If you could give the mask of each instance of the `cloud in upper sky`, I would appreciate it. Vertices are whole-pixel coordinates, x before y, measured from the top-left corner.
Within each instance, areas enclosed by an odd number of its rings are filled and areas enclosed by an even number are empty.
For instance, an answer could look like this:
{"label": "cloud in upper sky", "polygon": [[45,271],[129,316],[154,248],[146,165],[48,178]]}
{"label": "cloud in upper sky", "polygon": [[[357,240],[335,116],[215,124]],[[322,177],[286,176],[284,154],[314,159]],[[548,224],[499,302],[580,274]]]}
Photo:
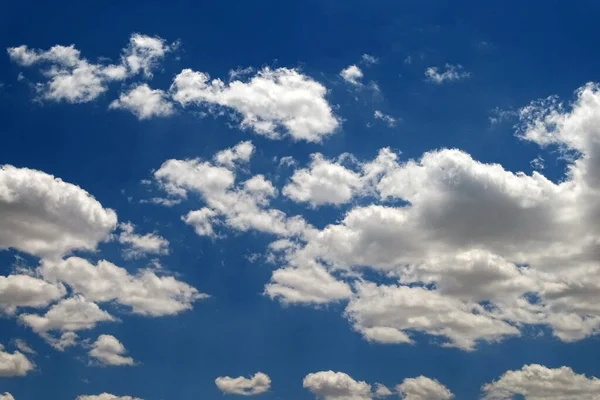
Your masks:
{"label": "cloud in upper sky", "polygon": [[152,89],[145,83],[136,86],[127,92],[121,93],[119,99],[110,102],[109,109],[121,109],[128,110],[141,120],[148,119],[154,117],[166,117],[171,116],[175,112],[173,104],[169,100],[167,95],[164,91],[157,89]]}
{"label": "cloud in upper sky", "polygon": [[262,394],[269,391],[271,386],[271,380],[269,376],[261,372],[258,372],[249,378],[241,377],[232,378],[227,376],[215,378],[215,383],[219,390],[225,394],[230,394],[248,396],[252,396]]}
{"label": "cloud in upper sky", "polygon": [[88,355],[93,359],[93,360],[101,365],[110,366],[131,366],[136,364],[132,357],[125,356],[126,350],[122,343],[112,335],[104,334],[99,336],[97,340],[93,343]]}
{"label": "cloud in upper sky", "polygon": [[427,68],[425,72],[426,80],[439,85],[448,82],[457,81],[466,79],[470,77],[470,72],[465,71],[460,64],[454,65],[449,64],[445,64],[444,68],[440,68],[435,66]]}
{"label": "cloud in upper sky", "polygon": [[355,65],[351,65],[341,71],[340,75],[345,81],[350,83],[354,85],[359,85],[363,84],[359,81],[363,78],[363,73],[359,67]]}

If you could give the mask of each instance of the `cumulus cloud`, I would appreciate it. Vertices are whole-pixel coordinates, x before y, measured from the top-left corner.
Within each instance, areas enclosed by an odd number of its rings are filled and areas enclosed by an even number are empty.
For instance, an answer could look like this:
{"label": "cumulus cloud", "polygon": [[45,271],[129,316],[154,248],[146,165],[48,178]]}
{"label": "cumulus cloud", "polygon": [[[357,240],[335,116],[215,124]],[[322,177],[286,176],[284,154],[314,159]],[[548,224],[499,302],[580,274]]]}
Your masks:
{"label": "cumulus cloud", "polygon": [[116,226],[117,216],[113,210],[103,208],[101,204],[83,189],[46,173],[26,168],[19,168],[9,165],[0,166],[0,249],[12,248],[41,257],[57,256],[75,250],[94,250],[98,243],[107,239]]}
{"label": "cumulus cloud", "polygon": [[454,395],[446,387],[436,380],[435,380],[422,376],[415,378],[406,378],[401,384],[397,385],[396,390],[402,399],[407,400],[450,400],[454,399]]}
{"label": "cumulus cloud", "polygon": [[255,146],[249,141],[244,141],[239,143],[233,147],[220,151],[214,156],[214,160],[216,164],[224,166],[230,169],[234,169],[238,164],[243,164],[248,163],[255,150]]}
{"label": "cumulus cloud", "polygon": [[109,109],[121,109],[129,111],[135,115],[140,120],[148,119],[154,117],[164,117],[173,115],[174,111],[173,104],[168,100],[168,96],[163,90],[157,89],[152,89],[145,83],[139,84],[127,92],[121,93],[118,99],[110,103]]}
{"label": "cumulus cloud", "polygon": [[550,368],[536,364],[524,365],[521,370],[507,371],[497,380],[482,387],[484,400],[509,400],[521,395],[525,400],[596,400],[600,391],[600,380],[595,377],[588,377],[582,374],[577,374],[570,367]]}
{"label": "cumulus cloud", "polygon": [[317,396],[327,400],[369,400],[372,398],[371,389],[371,385],[363,381],[357,381],[348,375],[342,372],[326,371],[319,371],[321,372],[311,373],[306,376],[303,381],[303,387],[307,389]]}
{"label": "cumulus cloud", "polygon": [[4,351],[4,346],[0,344],[0,377],[21,377],[26,375],[27,373],[35,368],[34,364],[23,354],[17,351],[11,353]]}
{"label": "cumulus cloud", "polygon": [[208,297],[186,283],[177,280],[171,276],[160,276],[154,271],[150,269],[139,270],[136,275],[131,275],[126,270],[107,261],[100,261],[95,265],[84,259],[76,257],[71,257],[65,260],[55,261],[44,260],[39,268],[40,274],[47,280],[53,282],[62,282],[70,287],[73,292],[84,296],[87,300],[100,303],[113,301],[131,308],[133,313],[150,316],[160,316],[177,314],[183,311],[191,309],[195,301]]}
{"label": "cumulus cloud", "polygon": [[66,290],[64,286],[60,284],[52,284],[38,278],[27,275],[18,275],[0,276],[0,309],[9,314],[14,313],[18,307],[31,307],[40,308],[48,306],[51,303],[65,296]]}
{"label": "cumulus cloud", "polygon": [[47,332],[39,332],[43,339],[55,349],[59,351],[63,351],[68,348],[77,345],[79,337],[75,332],[64,332],[58,337],[53,336]]}
{"label": "cumulus cloud", "polygon": [[24,314],[20,315],[20,320],[37,332],[41,334],[51,331],[71,331],[86,330],[94,328],[98,323],[105,322],[114,322],[118,320],[112,316],[107,312],[103,310],[96,304],[86,299],[82,296],[77,296],[64,299],[51,307],[44,315],[30,314]]}
{"label": "cumulus cloud", "polygon": [[215,379],[216,386],[225,394],[231,394],[249,396],[258,395],[266,392],[270,390],[271,380],[269,376],[261,372],[258,372],[249,378],[241,377],[232,378],[227,376],[223,377],[219,377]]}
{"label": "cumulus cloud", "polygon": [[82,395],[78,396],[76,400],[143,400],[143,399],[135,397],[127,396],[119,396],[107,393],[101,393],[103,394],[95,395]]}
{"label": "cumulus cloud", "polygon": [[111,81],[120,81],[137,74],[142,71],[146,77],[152,77],[152,70],[171,48],[167,45],[163,39],[139,34],[133,34],[127,47],[123,49],[120,64],[108,64],[92,63],[81,56],[81,52],[73,45],[67,46],[56,45],[47,50],[31,49],[24,45],[7,49],[10,58],[19,65],[29,67],[35,64],[41,64],[46,68],[41,71],[48,81],[36,84],[37,91],[41,99],[53,101],[65,101],[71,103],[83,103],[91,101],[106,92]]}
{"label": "cumulus cloud", "polygon": [[113,336],[104,334],[99,336],[97,340],[92,344],[92,348],[89,352],[89,356],[102,365],[113,366],[131,366],[136,364],[132,357],[123,356],[126,354],[126,350],[123,344]]}
{"label": "cumulus cloud", "polygon": [[4,394],[0,394],[0,400],[15,400],[13,396],[10,393],[6,392]]}
{"label": "cumulus cloud", "polygon": [[134,225],[130,223],[122,223],[118,225],[121,230],[117,240],[126,247],[123,251],[124,258],[140,258],[149,255],[165,255],[169,254],[169,241],[156,233],[149,233],[144,235],[136,234]]}
{"label": "cumulus cloud", "polygon": [[460,64],[454,65],[449,64],[445,64],[444,68],[443,70],[437,67],[430,67],[426,69],[425,74],[427,81],[434,83],[439,85],[448,82],[462,80],[466,79],[470,77],[470,73],[464,70]]}
{"label": "cumulus cloud", "polygon": [[257,133],[272,138],[280,138],[282,133],[286,133],[294,139],[312,142],[321,142],[323,138],[333,133],[340,124],[326,99],[327,90],[324,86],[295,69],[281,68],[273,70],[265,66],[247,81],[237,80],[226,83],[218,79],[211,80],[209,74],[186,69],[176,76],[171,88],[173,98],[183,106],[196,105],[211,107],[218,106],[226,110],[231,110],[241,117],[240,127],[252,129]]}
{"label": "cumulus cloud", "polygon": [[354,85],[359,86],[363,84],[359,81],[363,78],[363,73],[359,67],[355,65],[351,65],[341,71],[340,75],[345,81]]}

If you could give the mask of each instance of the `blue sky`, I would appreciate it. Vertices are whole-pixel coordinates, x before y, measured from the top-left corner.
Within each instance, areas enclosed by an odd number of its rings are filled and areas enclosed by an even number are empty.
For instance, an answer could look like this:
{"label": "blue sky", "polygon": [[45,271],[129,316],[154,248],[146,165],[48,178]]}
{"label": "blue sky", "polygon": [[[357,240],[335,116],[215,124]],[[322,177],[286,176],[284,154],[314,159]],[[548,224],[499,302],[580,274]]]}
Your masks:
{"label": "blue sky", "polygon": [[596,2],[506,1],[499,6],[481,2],[406,1],[200,2],[176,1],[135,3],[40,2],[7,4],[0,16],[0,106],[0,399],[177,400],[232,398],[357,400],[388,398],[415,400],[478,399],[596,399],[599,392],[600,273],[598,216],[600,133],[600,64],[594,32],[600,11]]}

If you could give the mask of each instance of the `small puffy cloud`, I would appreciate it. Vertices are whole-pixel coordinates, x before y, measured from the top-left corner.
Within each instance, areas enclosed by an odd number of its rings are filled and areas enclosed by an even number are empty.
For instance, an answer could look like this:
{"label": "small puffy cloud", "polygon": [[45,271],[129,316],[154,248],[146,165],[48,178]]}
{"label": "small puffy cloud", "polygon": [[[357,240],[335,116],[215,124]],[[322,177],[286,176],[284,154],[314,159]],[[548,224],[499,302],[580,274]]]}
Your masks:
{"label": "small puffy cloud", "polygon": [[114,322],[118,320],[103,310],[96,304],[86,299],[82,296],[76,296],[70,298],[64,299],[50,308],[44,315],[28,314],[24,314],[20,315],[20,320],[38,333],[44,333],[55,330],[64,332],[69,331],[87,330],[95,327],[98,323],[105,322]]}
{"label": "small puffy cloud", "polygon": [[97,340],[93,343],[89,354],[94,360],[102,365],[117,366],[131,366],[136,364],[132,357],[123,356],[126,354],[126,350],[122,343],[112,335],[106,335],[104,334],[99,336]]}
{"label": "small puffy cloud", "polygon": [[164,39],[157,37],[153,37],[146,35],[135,33],[130,38],[128,46],[123,51],[122,61],[129,69],[132,74],[136,74],[142,71],[146,77],[152,77],[152,71],[158,66],[158,62],[165,57],[166,53],[173,50],[178,45],[176,44],[169,46]]}
{"label": "small puffy cloud", "polygon": [[63,332],[57,339],[50,334],[44,331],[41,335],[43,339],[55,349],[59,351],[63,351],[68,348],[76,345],[79,338],[75,332]]}
{"label": "small puffy cloud", "polygon": [[380,120],[386,123],[389,127],[393,127],[396,126],[396,118],[393,117],[389,115],[385,114],[379,110],[374,111],[374,118],[378,120]]}
{"label": "small puffy cloud", "polygon": [[143,399],[135,397],[127,396],[119,396],[107,393],[101,393],[103,394],[95,395],[82,395],[78,396],[76,400],[143,400]]}
{"label": "small puffy cloud", "polygon": [[46,307],[51,303],[65,296],[66,290],[62,284],[53,284],[29,275],[9,275],[8,277],[0,276],[0,309],[7,313],[11,314],[19,307]]}
{"label": "small puffy cloud", "polygon": [[362,84],[360,81],[363,77],[363,73],[359,67],[355,65],[351,65],[344,69],[340,72],[340,76],[347,82],[358,86]]}
{"label": "small puffy cloud", "polygon": [[357,381],[348,375],[342,372],[326,371],[319,371],[321,372],[311,373],[306,376],[303,381],[303,387],[307,389],[313,394],[326,400],[369,400],[372,398],[371,389],[371,385],[363,381]]}
{"label": "small puffy cloud", "polygon": [[70,287],[73,292],[83,295],[86,299],[100,303],[114,301],[120,304],[131,307],[132,312],[143,315],[156,316],[173,315],[191,309],[194,302],[209,296],[199,292],[193,287],[170,276],[160,276],[154,271],[150,269],[142,269],[135,275],[131,275],[126,270],[107,261],[100,261],[95,265],[84,259],[76,257],[71,257],[65,260],[55,261],[44,260],[39,269],[40,274],[47,280],[53,282],[62,282]]}
{"label": "small puffy cloud", "polygon": [[60,255],[75,250],[94,250],[99,242],[106,240],[117,225],[117,216],[113,210],[103,208],[101,204],[83,189],[46,173],[26,168],[19,168],[9,165],[0,166],[0,249],[14,248],[27,253],[43,257]]}
{"label": "small puffy cloud", "polygon": [[271,380],[269,376],[261,372],[258,372],[249,378],[241,377],[232,378],[227,376],[223,377],[219,377],[215,379],[216,386],[225,394],[230,394],[248,396],[258,395],[266,392],[270,390]]}
{"label": "small puffy cloud", "polygon": [[17,349],[24,353],[34,355],[36,354],[36,351],[31,348],[23,339],[17,339],[13,340],[13,343]]}
{"label": "small puffy cloud", "polygon": [[129,91],[120,94],[119,99],[110,102],[109,109],[121,109],[129,111],[135,115],[140,120],[148,119],[154,117],[164,117],[173,115],[174,111],[173,104],[169,101],[165,92],[159,89],[152,89],[145,83],[136,86]]}
{"label": "small puffy cloud", "polygon": [[338,205],[348,202],[352,197],[355,192],[362,188],[361,176],[357,173],[345,167],[338,162],[334,162],[327,160],[319,153],[311,154],[311,161],[308,169],[302,169],[296,170],[291,178],[291,182],[283,188],[282,193],[289,198],[297,202],[308,202],[314,207],[321,205],[328,204]]}
{"label": "small puffy cloud", "polygon": [[10,393],[6,392],[3,394],[0,393],[0,400],[15,400],[15,399]]}
{"label": "small puffy cloud", "polygon": [[375,389],[373,393],[373,397],[378,398],[386,397],[389,396],[393,395],[393,393],[389,388],[382,384],[378,383],[375,384]]}
{"label": "small puffy cloud", "polygon": [[123,251],[124,256],[127,258],[140,258],[149,255],[165,255],[169,254],[169,241],[156,233],[150,233],[143,235],[136,234],[134,225],[130,223],[122,223],[118,225],[121,230],[117,240],[126,247]]}
{"label": "small puffy cloud", "polygon": [[36,366],[23,354],[17,351],[11,353],[4,351],[4,346],[0,344],[0,377],[19,377],[24,376]]}
{"label": "small puffy cloud", "polygon": [[443,70],[437,67],[430,67],[426,69],[425,74],[427,81],[437,84],[442,84],[448,82],[462,80],[466,79],[470,77],[470,73],[464,70],[460,64],[454,65],[446,64]]}
{"label": "small puffy cloud", "polygon": [[231,169],[235,168],[237,164],[243,164],[248,163],[254,152],[255,148],[251,141],[243,141],[231,148],[226,149],[218,152],[214,157],[214,161],[219,165],[221,165]]}
{"label": "small puffy cloud", "polygon": [[538,364],[524,365],[520,370],[507,371],[497,380],[482,387],[484,393],[483,400],[512,400],[518,395],[527,400],[596,400],[600,391],[600,379],[575,373],[571,368],[565,366],[553,369]]}
{"label": "small puffy cloud", "polygon": [[171,88],[173,98],[184,106],[194,105],[217,106],[234,111],[241,117],[240,127],[253,129],[256,133],[272,138],[280,138],[283,131],[296,140],[305,140],[311,142],[321,142],[323,138],[333,133],[341,124],[333,112],[325,97],[327,90],[324,86],[295,69],[281,68],[273,70],[266,66],[247,81],[236,80],[226,83],[218,79],[210,80],[209,74],[186,69],[176,76]]}
{"label": "small puffy cloud", "polygon": [[450,400],[454,399],[454,395],[446,387],[436,380],[428,378],[424,376],[420,376],[416,378],[407,378],[400,384],[396,386],[396,390],[400,396],[401,399],[408,400]]}

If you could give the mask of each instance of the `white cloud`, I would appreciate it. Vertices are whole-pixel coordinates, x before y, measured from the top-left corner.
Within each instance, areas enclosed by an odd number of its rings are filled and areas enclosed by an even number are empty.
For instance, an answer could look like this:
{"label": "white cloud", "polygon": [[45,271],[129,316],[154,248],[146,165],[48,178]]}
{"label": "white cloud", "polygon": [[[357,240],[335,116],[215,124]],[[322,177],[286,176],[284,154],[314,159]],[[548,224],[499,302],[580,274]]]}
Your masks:
{"label": "white cloud", "polygon": [[25,355],[17,351],[13,353],[9,353],[4,350],[4,346],[0,344],[0,377],[18,377],[24,376],[35,367],[33,363],[27,359]]}
{"label": "white cloud", "polygon": [[149,255],[165,255],[169,254],[169,241],[156,233],[150,233],[143,235],[136,234],[134,225],[130,223],[122,223],[118,225],[121,230],[117,240],[126,247],[123,251],[123,253],[126,258],[140,258]]}
{"label": "white cloud", "polygon": [[71,257],[65,260],[55,261],[43,261],[39,269],[41,275],[47,280],[52,282],[57,281],[63,282],[71,288],[74,293],[82,294],[89,300],[100,303],[113,301],[132,308],[133,313],[150,316],[160,316],[177,314],[183,311],[191,309],[195,301],[206,298],[207,295],[200,293],[193,287],[170,276],[160,276],[150,269],[142,269],[135,275],[131,275],[126,270],[107,261],[99,261],[96,266],[86,260],[76,257]]}
{"label": "white cloud", "polygon": [[325,400],[369,400],[372,398],[371,391],[371,386],[367,383],[363,381],[357,381],[345,373],[329,371],[319,371],[321,372],[311,373],[306,376],[303,381],[303,387],[307,389],[317,396],[321,397]]}
{"label": "white cloud", "polygon": [[371,55],[367,54],[363,54],[361,58],[362,62],[368,66],[379,63],[379,59]]}
{"label": "white cloud", "polygon": [[[152,77],[152,70],[172,47],[166,45],[163,39],[139,34],[132,34],[128,45],[123,51],[120,64],[94,64],[82,57],[80,51],[75,49],[74,45],[66,46],[56,45],[47,50],[40,50],[30,49],[24,45],[7,49],[8,54],[13,61],[22,66],[28,67],[38,64],[50,65],[41,71],[47,77],[47,82],[36,84],[36,88],[41,99],[56,101],[65,101],[71,103],[83,103],[91,101],[106,92],[111,81],[120,81],[142,72],[147,77]],[[130,103],[135,100],[130,98]]]}
{"label": "white cloud", "polygon": [[131,366],[136,364],[133,358],[122,355],[126,354],[126,350],[122,343],[112,335],[103,334],[99,336],[97,340],[92,345],[89,355],[102,365],[119,366]]}
{"label": "white cloud", "polygon": [[363,85],[360,81],[363,77],[363,73],[359,67],[355,65],[351,65],[344,69],[340,72],[340,76],[347,82],[357,86]]}
{"label": "white cloud", "polygon": [[117,396],[112,394],[106,393],[101,393],[103,394],[95,395],[82,395],[78,396],[76,400],[143,400],[143,399],[135,397],[136,398],[129,396]]}
{"label": "white cloud", "polygon": [[218,152],[214,157],[215,162],[219,165],[224,166],[230,169],[234,169],[238,163],[243,164],[248,163],[255,150],[255,146],[249,141],[244,141],[239,143],[233,147]]}
{"label": "white cloud", "polygon": [[320,143],[324,137],[333,133],[340,125],[325,97],[327,90],[323,85],[294,69],[280,68],[272,70],[266,66],[247,81],[236,80],[226,83],[218,79],[211,80],[208,74],[185,69],[176,77],[171,88],[173,98],[184,106],[192,105],[218,106],[230,109],[241,116],[240,127],[253,129],[256,133],[272,138],[280,138],[282,129],[294,139]]}
{"label": "white cloud", "polygon": [[430,67],[426,69],[425,74],[427,80],[433,83],[438,84],[442,84],[448,82],[462,80],[466,79],[470,77],[470,73],[464,70],[460,64],[454,65],[449,64],[445,64],[444,70],[442,71],[437,67]]}
{"label": "white cloud", "polygon": [[396,125],[396,118],[393,117],[389,115],[385,114],[379,110],[374,111],[374,118],[380,120],[384,122],[390,127],[395,127]]}
{"label": "white cloud", "polygon": [[65,182],[41,171],[5,165],[0,168],[0,249],[13,248],[35,255],[44,257],[64,254],[76,249],[83,250],[94,250],[99,242],[108,239],[110,232],[115,229],[117,221],[116,212],[105,208],[89,194],[78,186]]}
{"label": "white cloud", "polygon": [[407,400],[450,400],[454,399],[454,395],[446,387],[436,380],[435,380],[422,376],[415,378],[406,378],[401,384],[397,385],[396,389],[402,399]]}
{"label": "white cloud", "polygon": [[533,364],[523,366],[522,370],[507,371],[497,380],[482,387],[485,400],[509,400],[521,395],[525,400],[596,400],[600,391],[600,379],[575,373],[571,368],[565,366],[553,369],[541,365]]}
{"label": "white cloud", "polygon": [[382,384],[378,383],[375,384],[375,389],[373,393],[373,397],[378,398],[385,397],[393,395],[393,393],[389,388]]}
{"label": "white cloud", "polygon": [[225,394],[231,394],[249,396],[262,394],[270,390],[271,380],[268,375],[258,371],[255,375],[249,378],[241,377],[232,378],[227,376],[223,377],[219,377],[215,379],[215,383],[219,389]]}
{"label": "white cloud", "polygon": [[50,308],[44,315],[28,314],[24,314],[20,315],[20,320],[25,324],[29,326],[35,331],[39,333],[44,333],[55,330],[64,332],[69,331],[87,330],[95,327],[98,323],[105,322],[115,322],[117,320],[107,312],[99,308],[98,305],[88,300],[81,296],[76,296],[70,298],[64,299]]}
{"label": "white cloud", "polygon": [[31,348],[23,339],[17,339],[13,340],[13,343],[17,349],[24,353],[34,355],[36,354],[36,351]]}
{"label": "white cloud", "polygon": [[314,207],[326,204],[332,204],[336,205],[348,202],[352,197],[354,193],[362,188],[362,182],[359,174],[346,168],[338,162],[332,162],[326,159],[319,153],[311,154],[311,161],[308,169],[302,169],[296,170],[291,178],[291,182],[283,188],[282,193],[289,198],[297,202],[308,202]]}
{"label": "white cloud", "polygon": [[154,117],[164,117],[173,115],[175,111],[173,105],[168,99],[167,95],[163,90],[157,89],[151,89],[146,83],[133,87],[130,91],[120,94],[119,99],[110,102],[109,109],[123,109],[131,112],[140,120],[148,119]]}
{"label": "white cloud", "polygon": [[10,314],[14,313],[18,307],[46,307],[51,303],[61,298],[66,294],[66,290],[62,284],[52,284],[38,278],[27,275],[10,275],[6,277],[0,275],[0,310]]}
{"label": "white cloud", "polygon": [[56,338],[47,332],[41,332],[40,334],[45,341],[49,344],[55,349],[59,351],[63,351],[68,348],[76,345],[79,338],[75,332],[63,332],[60,337]]}
{"label": "white cloud", "polygon": [[6,392],[4,394],[0,394],[0,400],[15,400],[15,399],[10,393]]}

